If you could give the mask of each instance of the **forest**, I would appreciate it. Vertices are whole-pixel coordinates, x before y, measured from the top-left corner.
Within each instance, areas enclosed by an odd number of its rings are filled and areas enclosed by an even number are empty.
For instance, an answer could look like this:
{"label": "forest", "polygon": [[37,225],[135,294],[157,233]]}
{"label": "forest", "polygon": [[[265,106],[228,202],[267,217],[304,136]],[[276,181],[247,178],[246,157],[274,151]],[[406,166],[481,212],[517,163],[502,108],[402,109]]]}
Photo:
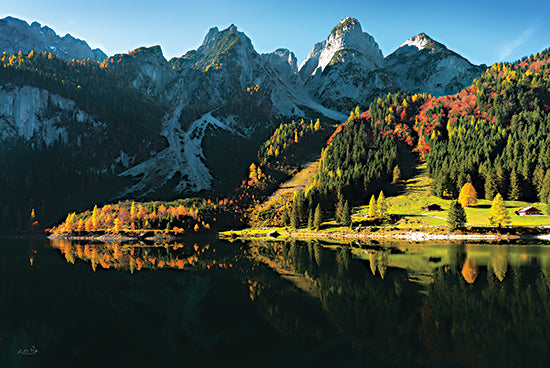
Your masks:
{"label": "forest", "polygon": [[[40,229],[46,224],[59,220],[68,210],[80,208],[96,201],[103,201],[116,194],[113,188],[120,187],[124,180],[117,178],[110,166],[122,149],[127,155],[142,159],[148,157],[150,152],[162,149],[167,144],[159,134],[164,107],[147,99],[125,81],[124,76],[92,60],[81,60],[63,61],[50,53],[31,51],[14,55],[0,54],[0,82],[6,89],[10,86],[33,86],[75,101],[81,109],[100,120],[102,129],[92,129],[77,122],[77,117],[70,113],[50,112],[59,116],[58,124],[69,132],[66,142],[57,141],[49,146],[36,142],[30,145],[22,139],[3,142],[0,151],[0,217],[0,228],[10,231],[28,231],[32,212],[34,216],[31,223],[38,223],[31,229]],[[147,137],[146,143],[140,143],[143,137]]]}

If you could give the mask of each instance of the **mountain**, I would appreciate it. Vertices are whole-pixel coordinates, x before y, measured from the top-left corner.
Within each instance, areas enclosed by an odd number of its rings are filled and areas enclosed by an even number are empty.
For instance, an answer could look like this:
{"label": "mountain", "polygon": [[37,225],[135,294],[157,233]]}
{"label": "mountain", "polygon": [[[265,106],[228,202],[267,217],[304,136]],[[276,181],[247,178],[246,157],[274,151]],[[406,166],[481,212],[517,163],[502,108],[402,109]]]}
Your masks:
{"label": "mountain", "polygon": [[323,105],[343,112],[351,110],[356,105],[366,106],[373,98],[399,89],[412,92],[425,92],[435,95],[453,94],[468,85],[485,70],[486,66],[476,66],[461,56],[422,33],[408,40],[399,48],[391,54],[384,58],[380,49],[372,36],[363,32],[358,20],[349,17],[344,19],[334,28],[325,41],[316,44],[300,66],[299,75],[306,91]]}
{"label": "mountain", "polygon": [[[116,55],[105,62],[108,67],[129,77],[130,83],[148,96],[159,100],[166,108],[161,134],[167,139],[168,147],[150,159],[124,171],[122,175],[136,178],[136,183],[125,191],[124,195],[139,196],[165,190],[177,194],[207,190],[220,181],[237,184],[255,154],[255,148],[270,131],[273,122],[296,117],[306,117],[306,112],[341,120],[344,116],[321,106],[299,91],[295,82],[297,69],[295,55],[287,50],[278,50],[271,54],[260,55],[255,50],[250,39],[235,26],[231,26],[221,31],[216,27],[210,28],[199,49],[189,51],[185,55],[166,61],[159,47],[138,49],[126,55]],[[227,165],[234,167],[231,171],[226,170]],[[250,146],[246,150],[236,146]],[[227,140],[238,144],[227,145]],[[217,167],[216,172],[210,167]],[[220,170],[227,172],[220,175]]]}
{"label": "mountain", "polygon": [[79,59],[90,59],[98,61],[102,61],[108,57],[104,52],[97,48],[92,50],[87,43],[68,34],[63,37],[58,36],[52,29],[37,22],[33,22],[30,26],[26,21],[11,17],[0,19],[0,50],[12,54],[19,52],[40,51],[46,51],[55,55],[64,60]]}
{"label": "mountain", "polygon": [[287,77],[291,81],[295,81],[298,74],[297,59],[294,53],[287,49],[280,48],[271,53],[267,53],[260,55],[264,60],[281,75]]}
{"label": "mountain", "polygon": [[485,70],[487,66],[480,66],[474,65],[458,54],[450,50],[442,44],[432,39],[423,32],[408,40],[396,50],[384,59],[384,67],[395,84],[402,90],[415,93],[426,92],[436,96],[455,93],[462,88],[468,85]]}
{"label": "mountain", "polygon": [[[125,198],[175,198],[206,190],[224,195],[240,183],[261,144],[281,122],[319,118],[331,122],[342,122],[353,107],[366,104],[377,96],[406,87],[407,77],[398,75],[397,68],[434,59],[427,50],[406,58],[401,66],[391,58],[385,58],[373,37],[364,32],[356,19],[346,18],[337,25],[323,42],[317,43],[299,69],[295,55],[288,49],[278,49],[270,53],[258,54],[249,38],[234,25],[225,29],[211,28],[198,48],[167,61],[160,46],[142,47],[126,54],[118,54],[108,58],[76,55],[78,47],[70,47],[72,41],[92,52],[85,43],[68,36],[60,38],[50,28],[10,18],[1,21],[0,45],[7,45],[4,49],[17,54],[0,54],[0,101],[5,101],[1,117],[0,168],[5,174],[17,170],[17,177],[0,174],[0,192],[22,194],[8,198],[3,213],[18,207],[21,219],[34,206],[56,202],[66,209],[86,205],[86,198],[102,199]],[[457,88],[469,76],[452,76],[460,70],[450,68],[448,72],[425,71],[442,80],[444,88]],[[461,59],[456,53],[440,51],[447,60]],[[65,187],[55,186],[58,177],[64,177]],[[36,183],[51,182],[46,191]],[[38,188],[32,194],[23,194],[30,188]],[[17,50],[35,50],[19,55]],[[99,181],[104,185],[100,196]]]}
{"label": "mountain", "polygon": [[306,59],[301,65],[299,73],[305,89],[311,96],[325,106],[342,111],[350,111],[356,104],[364,105],[366,101],[382,92],[391,91],[397,89],[381,68],[384,61],[382,53],[378,45],[372,36],[362,31],[362,27],[357,19],[347,17],[342,20],[331,32],[325,41],[316,44]]}

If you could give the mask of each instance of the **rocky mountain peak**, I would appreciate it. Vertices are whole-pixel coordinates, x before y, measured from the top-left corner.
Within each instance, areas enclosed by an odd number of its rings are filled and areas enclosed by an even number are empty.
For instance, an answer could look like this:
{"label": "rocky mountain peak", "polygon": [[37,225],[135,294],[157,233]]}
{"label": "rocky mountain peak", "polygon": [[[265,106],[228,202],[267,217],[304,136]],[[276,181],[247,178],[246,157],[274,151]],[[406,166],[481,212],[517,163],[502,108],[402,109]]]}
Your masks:
{"label": "rocky mountain peak", "polygon": [[105,60],[108,56],[99,49],[92,50],[85,41],[75,38],[69,34],[62,37],[56,34],[54,30],[35,21],[30,25],[25,21],[9,16],[0,20],[0,51],[5,51],[9,53],[28,52],[32,50],[39,51],[48,51],[64,60],[79,59],[84,59],[88,58],[99,61]]}
{"label": "rocky mountain peak", "polygon": [[302,64],[301,68],[307,68],[309,73],[305,76],[305,70],[300,72],[303,78],[316,72],[317,69],[324,71],[327,66],[346,61],[359,62],[366,65],[369,69],[373,69],[379,66],[383,61],[383,55],[378,45],[372,36],[364,32],[358,20],[354,18],[348,17],[339,22],[337,26],[333,28],[325,42],[316,44],[314,48]]}
{"label": "rocky mountain peak", "polygon": [[221,31],[216,27],[211,28],[205,37],[204,41],[197,51],[198,52],[204,55],[222,54],[227,52],[234,47],[239,45],[249,49],[253,49],[251,41],[244,33],[240,32],[233,23],[229,27]]}
{"label": "rocky mountain peak", "polygon": [[409,39],[402,44],[401,47],[406,46],[411,46],[416,47],[419,51],[425,49],[436,49],[445,50],[447,49],[444,45],[439,43],[431,38],[425,33],[422,32],[417,35]]}
{"label": "rocky mountain peak", "polygon": [[283,75],[288,77],[289,76],[294,75],[298,72],[297,63],[297,59],[294,53],[288,49],[280,48],[271,53],[263,54],[260,56],[271,65]]}
{"label": "rocky mountain peak", "polygon": [[214,27],[210,28],[205,37],[202,44],[201,43],[201,47],[205,47],[218,35],[219,31],[218,27]]}

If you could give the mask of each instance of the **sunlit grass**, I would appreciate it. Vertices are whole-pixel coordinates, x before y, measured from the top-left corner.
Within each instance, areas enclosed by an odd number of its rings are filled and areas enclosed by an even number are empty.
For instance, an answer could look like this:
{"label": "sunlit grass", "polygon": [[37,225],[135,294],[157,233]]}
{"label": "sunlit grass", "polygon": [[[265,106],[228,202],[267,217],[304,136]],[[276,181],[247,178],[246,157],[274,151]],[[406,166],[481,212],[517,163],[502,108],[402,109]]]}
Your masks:
{"label": "sunlit grass", "polygon": [[[405,190],[404,194],[387,198],[388,208],[389,214],[397,215],[402,219],[395,225],[400,228],[420,228],[426,226],[432,227],[443,226],[447,224],[447,210],[449,209],[451,200],[442,199],[430,194],[430,183],[431,179],[427,176],[425,169],[425,164],[418,167],[421,174],[404,182]],[[531,205],[546,213],[546,205],[543,203],[532,203],[520,201],[506,201],[507,207],[513,226],[550,226],[550,216],[546,215],[522,216],[518,216],[513,212],[519,209]],[[475,207],[465,209],[469,225],[474,226],[490,226],[489,220],[491,201],[480,199]],[[365,216],[368,211],[368,204],[354,208],[354,212],[360,215],[353,219],[357,219]],[[423,207],[430,204],[439,204],[444,211],[424,211]]]}

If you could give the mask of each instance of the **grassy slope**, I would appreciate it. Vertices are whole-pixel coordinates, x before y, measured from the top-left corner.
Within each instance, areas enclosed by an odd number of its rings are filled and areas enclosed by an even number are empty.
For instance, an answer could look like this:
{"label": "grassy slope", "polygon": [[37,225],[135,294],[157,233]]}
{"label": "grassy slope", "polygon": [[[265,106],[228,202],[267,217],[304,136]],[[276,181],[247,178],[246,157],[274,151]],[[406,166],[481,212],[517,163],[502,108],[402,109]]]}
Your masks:
{"label": "grassy slope", "polygon": [[[446,225],[447,214],[450,204],[450,200],[445,200],[430,194],[430,178],[427,176],[425,164],[417,166],[417,175],[402,181],[403,193],[396,196],[388,197],[387,201],[390,214],[398,215],[403,218],[398,222],[397,227],[404,228],[417,228],[425,226],[441,226]],[[531,203],[519,201],[505,201],[514,226],[550,226],[550,216],[545,215],[541,216],[518,216],[514,214],[515,210],[531,205],[537,207],[545,213],[546,205],[541,203]],[[467,208],[466,212],[469,225],[476,226],[489,226],[489,216],[491,201],[485,200],[479,200],[476,208]],[[443,209],[443,211],[437,212],[427,212],[421,208],[430,204],[439,204]],[[358,207],[354,209],[356,213],[363,216],[368,212],[368,205]]]}

